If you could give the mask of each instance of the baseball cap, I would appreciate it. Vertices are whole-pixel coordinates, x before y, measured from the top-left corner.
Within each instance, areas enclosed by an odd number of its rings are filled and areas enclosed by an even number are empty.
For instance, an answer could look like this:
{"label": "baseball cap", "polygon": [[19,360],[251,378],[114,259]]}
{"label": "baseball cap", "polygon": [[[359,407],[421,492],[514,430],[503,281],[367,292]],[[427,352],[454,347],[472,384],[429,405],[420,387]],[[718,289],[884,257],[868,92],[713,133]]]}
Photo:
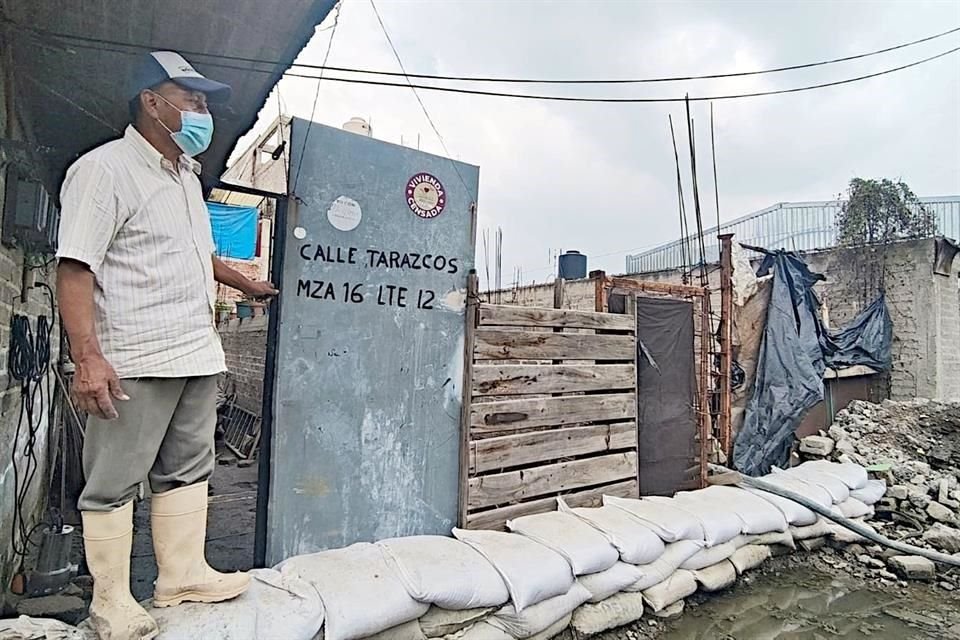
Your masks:
{"label": "baseball cap", "polygon": [[138,65],[131,79],[129,99],[134,99],[142,91],[156,86],[167,81],[171,81],[186,89],[205,93],[210,102],[221,103],[229,99],[231,92],[231,86],[209,79],[202,75],[178,53],[170,51],[154,51],[144,56]]}

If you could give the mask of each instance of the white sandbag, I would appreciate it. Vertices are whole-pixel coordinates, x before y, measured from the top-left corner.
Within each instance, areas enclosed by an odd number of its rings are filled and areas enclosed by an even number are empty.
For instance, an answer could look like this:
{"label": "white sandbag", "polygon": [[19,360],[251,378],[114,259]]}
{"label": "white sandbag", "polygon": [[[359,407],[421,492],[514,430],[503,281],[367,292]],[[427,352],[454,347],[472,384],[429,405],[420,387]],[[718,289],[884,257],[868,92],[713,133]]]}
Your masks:
{"label": "white sandbag", "polygon": [[795,541],[789,529],[784,532],[773,532],[753,537],[750,544],[773,546],[774,545],[782,545],[792,549],[796,549]]}
{"label": "white sandbag", "polygon": [[827,473],[842,480],[850,490],[854,490],[863,489],[869,483],[869,477],[866,468],[856,463],[839,463],[823,460],[818,460],[805,463],[799,467],[813,469],[820,472]]}
{"label": "white sandbag", "polygon": [[521,517],[507,522],[507,528],[513,532],[527,537],[557,552],[566,559],[577,576],[600,572],[610,568],[619,560],[619,552],[600,531],[570,513],[557,511]]}
{"label": "white sandbag", "polygon": [[737,572],[733,564],[728,559],[693,572],[694,577],[699,586],[700,590],[707,592],[716,592],[730,587],[736,582]]}
{"label": "white sandbag", "polygon": [[530,637],[528,640],[550,640],[558,636],[566,630],[567,630],[572,619],[572,614],[568,614],[543,631]]}
{"label": "white sandbag", "polygon": [[659,503],[648,500],[642,500],[603,495],[604,506],[613,506],[625,511],[655,532],[665,543],[673,543],[685,540],[704,540],[704,533],[699,520],[683,510],[667,504]]}
{"label": "white sandbag", "polygon": [[692,572],[680,569],[664,581],[644,591],[643,596],[645,602],[652,612],[657,612],[695,593],[697,589],[697,583]]}
{"label": "white sandbag", "polygon": [[185,603],[175,607],[155,609],[150,612],[161,628],[160,640],[194,640],[199,637],[208,640],[311,640],[324,624],[324,606],[317,590],[305,580],[270,569],[250,570],[251,583],[249,589],[239,597],[213,606],[201,603]]}
{"label": "white sandbag", "polygon": [[551,598],[529,607],[518,613],[512,604],[508,604],[493,614],[487,622],[492,626],[502,630],[518,640],[523,640],[548,629],[562,619],[566,618],[578,607],[590,598],[590,594],[580,583],[575,583],[566,594]]}
{"label": "white sandbag", "polygon": [[575,637],[585,637],[600,633],[607,630],[626,625],[641,619],[644,611],[643,594],[639,593],[619,593],[598,603],[586,603],[574,611],[570,625],[575,633]]}
{"label": "white sandbag", "polygon": [[28,616],[22,615],[14,619],[0,619],[0,640],[85,640],[89,637],[93,639],[92,630],[88,633],[65,623],[55,620],[43,618],[32,618]]}
{"label": "white sandbag", "polygon": [[831,533],[827,520],[821,518],[813,525],[802,527],[790,527],[790,532],[795,541],[807,540],[826,536]]}
{"label": "white sandbag", "polygon": [[636,583],[645,575],[641,568],[624,562],[619,562],[612,567],[603,572],[582,576],[577,579],[591,594],[590,603],[598,603]]}
{"label": "white sandbag", "polygon": [[412,598],[418,601],[453,610],[459,610],[486,607],[499,607],[508,601],[509,594],[502,578],[494,566],[476,550],[464,542],[451,538],[439,536],[413,536],[384,540],[377,543]]}
{"label": "white sandbag", "polygon": [[843,516],[852,519],[866,517],[872,515],[874,511],[873,507],[869,506],[853,497],[851,497],[835,506]]}
{"label": "white sandbag", "polygon": [[453,533],[460,540],[467,543],[483,555],[498,570],[506,585],[513,605],[519,612],[531,605],[568,592],[574,581],[574,576],[570,565],[564,557],[552,550],[524,536],[494,531],[453,529]]}
{"label": "white sandbag", "polygon": [[418,618],[428,610],[430,606],[412,599],[403,584],[388,564],[380,548],[370,543],[358,543],[348,547],[289,558],[279,565],[281,575],[285,578],[298,578],[312,585],[320,595],[325,611],[325,640],[353,640],[369,636]]}
{"label": "white sandbag", "polygon": [[443,640],[514,640],[511,636],[502,630],[491,625],[486,621],[480,621],[459,632],[443,636]]}
{"label": "white sandbag", "polygon": [[448,610],[432,605],[429,610],[417,621],[422,631],[427,638],[438,638],[461,631],[472,625],[485,619],[497,609],[493,608],[480,608],[464,610]]}
{"label": "white sandbag", "polygon": [[761,545],[750,545],[740,548],[731,556],[729,560],[736,570],[737,574],[741,575],[745,572],[758,566],[771,557],[771,551],[769,546]]}
{"label": "white sandbag", "polygon": [[826,508],[830,508],[834,503],[831,494],[821,487],[805,480],[777,469],[773,472],[760,478],[760,480],[776,485],[793,492],[799,494],[820,506]]}
{"label": "white sandbag", "polygon": [[653,530],[622,509],[612,506],[604,506],[596,508],[570,508],[558,497],[558,504],[561,512],[567,512],[583,520],[601,532],[620,553],[620,559],[624,562],[637,565],[647,564],[656,560],[664,552],[664,542]]}
{"label": "white sandbag", "polygon": [[693,571],[705,568],[711,566],[729,558],[741,547],[736,543],[732,541],[728,542],[703,549],[697,553],[680,565],[681,569]]}
{"label": "white sandbag", "polygon": [[699,492],[680,492],[674,498],[652,497],[646,499],[656,503],[666,504],[685,511],[699,521],[704,534],[704,540],[709,548],[729,541],[742,533],[743,524],[739,517],[723,505],[713,501]]}
{"label": "white sandbag", "polygon": [[887,488],[886,481],[882,479],[870,479],[865,487],[851,491],[851,497],[856,499],[869,506],[874,505],[882,499],[886,492]]}
{"label": "white sandbag", "polygon": [[772,532],[785,532],[789,525],[783,513],[776,507],[769,502],[747,491],[736,487],[716,485],[702,490],[698,493],[709,500],[715,500],[717,504],[727,508],[740,518],[742,525],[742,534],[764,534]]}
{"label": "white sandbag", "polygon": [[414,620],[385,630],[364,639],[365,640],[427,640],[418,621]]}
{"label": "white sandbag", "polygon": [[810,484],[816,485],[827,491],[831,495],[832,504],[837,504],[844,501],[850,497],[850,489],[844,481],[833,475],[805,466],[790,468],[789,470],[780,472],[805,481]]}
{"label": "white sandbag", "polygon": [[[832,539],[837,542],[843,544],[861,544],[869,542],[867,538],[837,523],[827,521],[827,527],[829,528]],[[856,520],[857,523],[870,530],[876,532],[876,528],[869,524],[861,520]]]}
{"label": "white sandbag", "polygon": [[[803,526],[807,526],[813,524],[818,520],[819,516],[816,512],[792,500],[767,492],[756,489],[747,488],[746,491],[767,502],[776,508],[783,514],[788,525]],[[791,488],[799,492],[803,490],[803,485],[791,487],[780,485],[784,488]],[[826,500],[830,500],[830,496],[823,491]]]}
{"label": "white sandbag", "polygon": [[639,581],[622,590],[626,592],[638,592],[649,588],[665,580],[671,575],[685,562],[704,548],[703,541],[683,540],[666,545],[665,552],[657,561],[638,567],[645,574]]}

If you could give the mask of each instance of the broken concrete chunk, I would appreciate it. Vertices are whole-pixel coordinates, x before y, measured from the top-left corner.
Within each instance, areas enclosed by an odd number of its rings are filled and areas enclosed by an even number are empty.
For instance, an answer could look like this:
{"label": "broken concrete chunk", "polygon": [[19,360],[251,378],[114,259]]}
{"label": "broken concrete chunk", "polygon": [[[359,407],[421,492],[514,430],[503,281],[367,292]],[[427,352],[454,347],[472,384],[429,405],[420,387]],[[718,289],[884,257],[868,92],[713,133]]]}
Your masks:
{"label": "broken concrete chunk", "polygon": [[934,547],[948,553],[960,553],[960,530],[945,525],[941,523],[936,523],[923,534],[923,540],[927,542]]}
{"label": "broken concrete chunk", "polygon": [[858,561],[862,564],[868,567],[879,569],[884,569],[885,565],[883,561],[865,554],[857,556]]}
{"label": "broken concrete chunk", "polygon": [[842,454],[852,455],[856,455],[856,448],[851,440],[842,440],[836,444],[836,451]]}
{"label": "broken concrete chunk", "polygon": [[932,581],[936,576],[936,569],[934,563],[929,559],[918,556],[893,556],[888,561],[889,565],[893,572],[902,577],[909,580],[921,580]]}
{"label": "broken concrete chunk", "polygon": [[956,522],[956,517],[954,511],[939,503],[931,501],[927,507],[926,511],[929,516],[936,521],[948,524],[952,524]]}
{"label": "broken concrete chunk", "polygon": [[907,499],[914,505],[924,510],[932,501],[925,486],[924,487],[911,484],[907,486]]}
{"label": "broken concrete chunk", "polygon": [[903,485],[893,485],[888,488],[885,497],[891,498],[897,500],[905,500],[908,496],[907,487]]}
{"label": "broken concrete chunk", "polygon": [[835,444],[832,439],[824,436],[812,435],[814,436],[808,436],[802,439],[800,445],[800,451],[805,454],[822,457],[826,457],[833,452]]}

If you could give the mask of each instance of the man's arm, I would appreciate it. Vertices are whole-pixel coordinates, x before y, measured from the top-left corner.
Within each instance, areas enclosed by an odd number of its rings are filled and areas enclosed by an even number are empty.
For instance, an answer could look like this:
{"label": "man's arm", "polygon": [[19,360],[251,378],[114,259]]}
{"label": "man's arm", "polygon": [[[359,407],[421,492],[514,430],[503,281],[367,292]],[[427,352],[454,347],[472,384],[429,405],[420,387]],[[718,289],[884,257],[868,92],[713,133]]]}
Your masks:
{"label": "man's arm", "polygon": [[217,257],[213,257],[213,264],[214,278],[217,282],[236,289],[253,298],[265,298],[274,296],[279,293],[272,283],[251,280],[238,271],[230,267]]}
{"label": "man's arm", "polygon": [[85,412],[103,419],[114,419],[119,417],[112,400],[127,400],[128,396],[122,391],[116,372],[103,356],[95,331],[94,298],[95,277],[86,264],[73,259],[61,259],[57,271],[57,299],[62,321],[70,342],[70,355],[76,366],[72,392],[76,402]]}

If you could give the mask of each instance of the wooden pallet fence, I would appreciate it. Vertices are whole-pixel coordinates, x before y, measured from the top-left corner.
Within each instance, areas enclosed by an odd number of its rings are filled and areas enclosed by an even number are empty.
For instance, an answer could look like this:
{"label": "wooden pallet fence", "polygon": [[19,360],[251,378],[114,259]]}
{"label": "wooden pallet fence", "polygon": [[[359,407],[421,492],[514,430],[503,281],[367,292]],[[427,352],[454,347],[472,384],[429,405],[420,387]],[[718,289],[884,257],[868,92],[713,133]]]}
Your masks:
{"label": "wooden pallet fence", "polygon": [[502,529],[509,518],[554,510],[559,495],[573,506],[598,506],[603,495],[638,496],[638,483],[635,315],[479,304],[473,314],[472,340],[467,405],[464,414],[466,456],[462,456],[462,476],[461,527]]}

